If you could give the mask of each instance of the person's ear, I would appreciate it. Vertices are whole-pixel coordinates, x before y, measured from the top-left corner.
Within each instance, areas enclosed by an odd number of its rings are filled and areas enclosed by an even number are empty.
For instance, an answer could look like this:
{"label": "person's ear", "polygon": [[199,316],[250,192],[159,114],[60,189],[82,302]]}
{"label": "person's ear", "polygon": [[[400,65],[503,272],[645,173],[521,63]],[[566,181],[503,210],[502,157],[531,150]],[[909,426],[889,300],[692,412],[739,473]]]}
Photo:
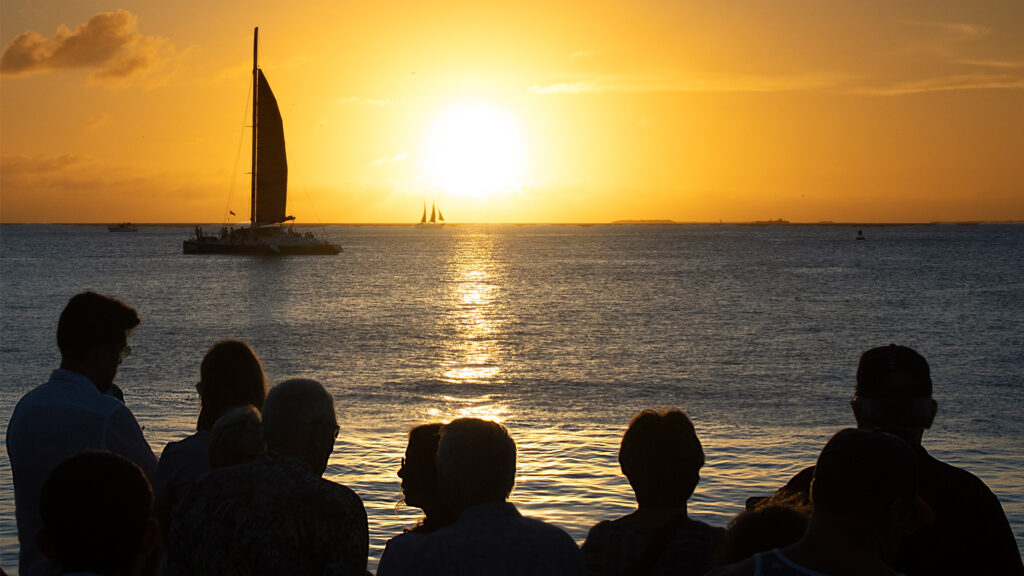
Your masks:
{"label": "person's ear", "polygon": [[937,402],[933,399],[931,402],[931,409],[930,414],[924,428],[929,429],[931,426],[937,413]]}
{"label": "person's ear", "polygon": [[850,405],[854,415],[854,416],[859,428],[862,420],[861,409],[861,405],[856,397],[850,400]]}

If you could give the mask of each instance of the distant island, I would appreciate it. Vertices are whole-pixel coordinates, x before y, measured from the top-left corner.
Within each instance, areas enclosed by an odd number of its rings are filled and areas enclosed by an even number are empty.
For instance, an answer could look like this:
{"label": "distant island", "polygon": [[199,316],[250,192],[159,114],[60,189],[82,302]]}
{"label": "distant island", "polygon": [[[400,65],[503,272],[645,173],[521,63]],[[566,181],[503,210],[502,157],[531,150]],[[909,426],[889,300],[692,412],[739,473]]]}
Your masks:
{"label": "distant island", "polygon": [[640,219],[635,220],[616,220],[611,222],[611,224],[643,224],[647,225],[670,224],[675,224],[676,222],[672,220],[668,219],[652,220]]}

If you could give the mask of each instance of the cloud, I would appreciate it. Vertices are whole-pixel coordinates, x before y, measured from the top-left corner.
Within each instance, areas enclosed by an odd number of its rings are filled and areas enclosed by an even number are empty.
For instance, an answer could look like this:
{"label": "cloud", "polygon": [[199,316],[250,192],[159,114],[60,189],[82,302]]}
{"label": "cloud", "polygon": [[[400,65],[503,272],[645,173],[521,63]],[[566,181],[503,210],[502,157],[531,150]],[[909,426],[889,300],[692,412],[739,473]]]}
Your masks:
{"label": "cloud", "polygon": [[214,220],[223,212],[223,183],[219,179],[174,167],[149,168],[141,166],[110,163],[92,157],[74,154],[58,155],[0,155],[0,216],[3,222],[105,222],[113,219],[139,221],[170,221],[187,222],[206,219]]}
{"label": "cloud", "polygon": [[88,118],[85,122],[85,129],[89,131],[97,131],[107,126],[113,118],[112,114],[105,112],[103,112],[95,116]]}
{"label": "cloud", "polygon": [[959,40],[973,40],[985,37],[990,35],[992,31],[991,27],[969,23],[959,23],[924,21],[909,21],[908,24],[914,27],[921,28],[932,32],[936,32],[950,39]]}
{"label": "cloud", "polygon": [[895,83],[883,86],[858,88],[855,92],[863,94],[885,96],[897,96],[920,93],[996,89],[1024,89],[1024,77],[1007,74],[963,74]]}
{"label": "cloud", "polygon": [[65,154],[56,156],[46,156],[42,155],[32,156],[4,155],[0,156],[0,172],[6,178],[18,178],[26,176],[51,174],[77,165],[79,166],[87,163],[87,159],[81,156],[72,154]]}
{"label": "cloud", "polygon": [[670,92],[776,92],[816,90],[836,87],[848,80],[848,76],[833,74],[790,76],[718,75],[699,76],[670,73],[669,74],[641,76],[633,75],[609,75],[571,78],[565,81],[544,85],[528,86],[527,91],[538,94],[574,94],[608,92],[615,93]]}
{"label": "cloud", "polygon": [[1018,61],[989,60],[973,59],[961,59],[953,61],[956,63],[989,68],[1010,69],[1024,68],[1024,62]]}
{"label": "cloud", "polygon": [[379,165],[392,164],[403,161],[410,157],[404,153],[400,153],[392,157],[376,159],[371,162],[375,165]]}
{"label": "cloud", "polygon": [[362,104],[383,107],[390,107],[394,105],[392,101],[383,99],[370,99],[355,97],[347,97],[336,100],[337,103],[342,105],[353,104]]}
{"label": "cloud", "polygon": [[599,56],[603,53],[597,50],[578,50],[569,55],[571,59],[582,59],[595,57]]}
{"label": "cloud", "polygon": [[82,68],[94,70],[93,75],[96,79],[120,79],[129,77],[153,67],[163,59],[162,53],[173,49],[168,40],[137,33],[137,17],[125,10],[94,15],[87,23],[72,30],[63,25],[59,26],[54,39],[48,39],[35,31],[27,31],[17,35],[5,46],[0,61],[0,74],[14,76],[48,72],[58,70]]}

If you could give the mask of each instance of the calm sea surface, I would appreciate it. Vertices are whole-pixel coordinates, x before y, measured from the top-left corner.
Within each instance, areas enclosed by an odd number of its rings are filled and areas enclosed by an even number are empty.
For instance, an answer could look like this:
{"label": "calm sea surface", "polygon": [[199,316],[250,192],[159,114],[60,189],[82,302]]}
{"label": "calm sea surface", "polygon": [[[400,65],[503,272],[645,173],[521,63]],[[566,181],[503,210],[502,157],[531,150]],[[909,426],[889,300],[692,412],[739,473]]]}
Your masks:
{"label": "calm sea surface", "polygon": [[[342,429],[326,475],[360,493],[370,518],[372,569],[387,540],[416,520],[418,510],[400,507],[397,470],[411,425],[471,415],[506,423],[520,448],[515,502],[524,513],[558,524],[581,542],[591,524],[630,512],[634,499],[615,461],[620,436],[633,413],[649,407],[680,407],[692,416],[708,459],[690,509],[693,516],[721,526],[740,510],[747,496],[768,494],[809,463],[832,433],[854,423],[848,405],[859,353],[892,342],[913,346],[929,358],[940,412],[924,443],[935,456],[977,473],[1000,498],[1022,549],[1024,536],[1024,225],[868,227],[866,241],[854,241],[856,229],[836,227],[465,225],[437,227],[328,226],[319,230],[346,250],[337,257],[261,257],[183,256],[180,248],[189,228],[144,227],[136,234],[110,234],[103,226],[0,226],[0,436],[20,395],[46,380],[60,360],[54,337],[59,313],[70,296],[87,288],[118,297],[139,310],[142,320],[117,379],[155,451],[195,430],[198,365],[208,347],[221,338],[242,338],[256,349],[272,382],[298,376],[320,379],[335,395]],[[13,576],[18,558],[12,483],[5,447],[0,451],[0,562]]]}

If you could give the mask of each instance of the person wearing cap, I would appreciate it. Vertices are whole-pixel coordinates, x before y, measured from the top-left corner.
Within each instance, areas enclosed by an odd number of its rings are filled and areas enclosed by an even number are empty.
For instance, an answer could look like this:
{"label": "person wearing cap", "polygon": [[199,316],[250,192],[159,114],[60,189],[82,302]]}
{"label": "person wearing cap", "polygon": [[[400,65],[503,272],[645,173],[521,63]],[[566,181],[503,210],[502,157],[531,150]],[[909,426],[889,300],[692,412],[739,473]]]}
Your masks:
{"label": "person wearing cap", "polygon": [[[910,576],[922,575],[969,574],[981,571],[992,574],[1024,575],[1024,569],[1014,536],[999,500],[979,478],[967,471],[942,462],[930,455],[922,445],[923,434],[933,423],[939,405],[932,397],[932,383],[928,362],[909,347],[890,345],[869,350],[862,355],[858,366],[856,390],[851,405],[858,428],[884,431],[898,436],[911,445],[920,471],[920,496],[931,508],[934,518],[905,537],[893,560],[893,567]],[[807,497],[815,468],[811,467],[799,473],[772,498]]]}
{"label": "person wearing cap", "polygon": [[810,487],[814,508],[806,531],[800,540],[784,548],[756,554],[743,562],[712,571],[707,576],[813,576],[818,575],[845,576],[898,575],[891,565],[900,541],[913,525],[931,514],[928,507],[918,496],[918,465],[910,445],[894,435],[882,432],[851,428],[842,430],[831,438],[820,453]]}

